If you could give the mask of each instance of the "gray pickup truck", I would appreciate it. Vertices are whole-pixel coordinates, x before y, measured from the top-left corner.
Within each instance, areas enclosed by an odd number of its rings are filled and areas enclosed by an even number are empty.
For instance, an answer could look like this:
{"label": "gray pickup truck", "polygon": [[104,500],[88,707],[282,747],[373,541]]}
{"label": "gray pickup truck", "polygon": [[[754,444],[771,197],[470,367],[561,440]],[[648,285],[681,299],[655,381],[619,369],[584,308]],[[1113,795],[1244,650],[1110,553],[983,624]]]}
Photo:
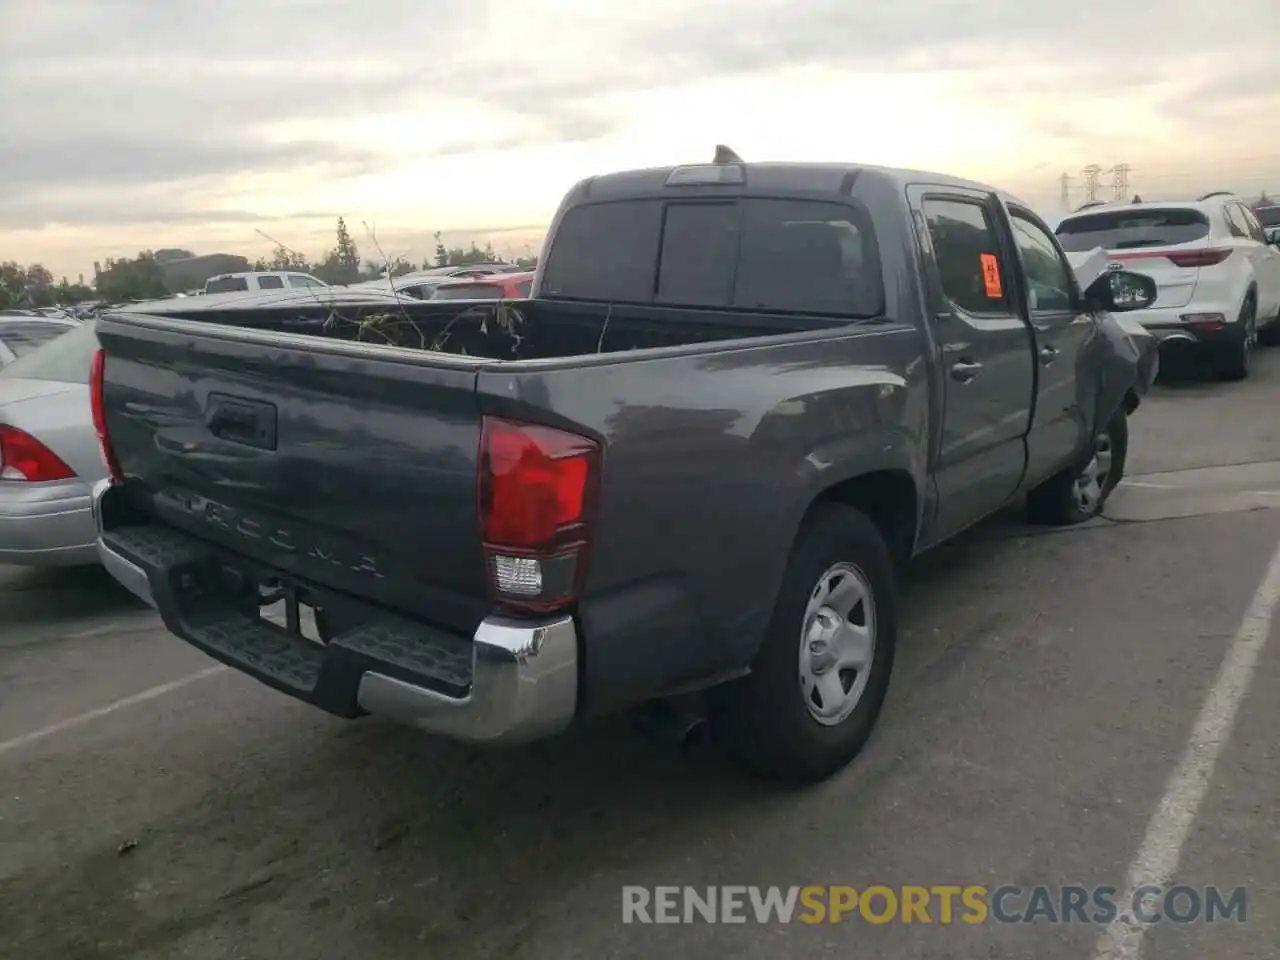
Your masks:
{"label": "gray pickup truck", "polygon": [[[114,576],[157,608],[171,633],[262,682],[341,717],[379,715],[476,743],[530,741],[600,714],[696,702],[729,752],[760,773],[800,782],[827,778],[857,755],[873,729],[890,681],[898,617],[895,580],[900,565],[1021,497],[1034,521],[1069,525],[1095,516],[1124,471],[1128,418],[1154,375],[1154,346],[1111,314],[1151,304],[1155,284],[1127,271],[1106,273],[1084,291],[1049,228],[1026,206],[988,186],[940,175],[862,166],[723,162],[595,176],[574,186],[555,215],[529,300],[494,303],[314,304],[106,315],[91,378],[94,416],[110,476],[94,491],[101,560]],[[260,612],[284,600],[283,623]]]}

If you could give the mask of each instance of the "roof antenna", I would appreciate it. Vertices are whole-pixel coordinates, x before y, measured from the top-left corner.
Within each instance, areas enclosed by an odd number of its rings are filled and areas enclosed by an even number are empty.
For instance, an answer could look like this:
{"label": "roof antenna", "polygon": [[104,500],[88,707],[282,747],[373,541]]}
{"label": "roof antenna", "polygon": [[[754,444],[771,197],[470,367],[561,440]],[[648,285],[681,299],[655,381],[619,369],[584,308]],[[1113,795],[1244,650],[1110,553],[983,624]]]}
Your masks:
{"label": "roof antenna", "polygon": [[718,164],[743,163],[745,162],[736,152],[726,145],[720,144],[716,146],[713,163]]}

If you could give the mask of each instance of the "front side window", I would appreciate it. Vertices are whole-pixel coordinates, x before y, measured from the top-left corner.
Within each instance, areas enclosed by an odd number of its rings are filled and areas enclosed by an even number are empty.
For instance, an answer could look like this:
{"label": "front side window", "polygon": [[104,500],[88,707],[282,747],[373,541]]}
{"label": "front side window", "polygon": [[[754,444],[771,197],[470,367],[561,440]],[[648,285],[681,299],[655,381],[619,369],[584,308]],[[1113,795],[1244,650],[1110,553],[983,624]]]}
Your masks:
{"label": "front side window", "polygon": [[1029,304],[1033,312],[1072,310],[1072,272],[1060,255],[1050,236],[1037,223],[1011,210],[1011,222],[1014,238],[1027,280]]}

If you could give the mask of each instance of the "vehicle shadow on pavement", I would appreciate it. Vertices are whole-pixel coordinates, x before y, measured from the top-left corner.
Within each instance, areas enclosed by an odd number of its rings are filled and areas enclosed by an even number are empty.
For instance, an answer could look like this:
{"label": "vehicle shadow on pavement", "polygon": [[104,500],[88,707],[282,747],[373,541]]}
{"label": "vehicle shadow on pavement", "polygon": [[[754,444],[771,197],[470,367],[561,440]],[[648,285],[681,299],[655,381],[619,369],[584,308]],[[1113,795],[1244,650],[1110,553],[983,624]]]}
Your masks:
{"label": "vehicle shadow on pavement", "polygon": [[8,627],[25,624],[46,624],[145,611],[148,607],[117,583],[101,566],[54,568],[25,568],[0,565],[0,622]]}

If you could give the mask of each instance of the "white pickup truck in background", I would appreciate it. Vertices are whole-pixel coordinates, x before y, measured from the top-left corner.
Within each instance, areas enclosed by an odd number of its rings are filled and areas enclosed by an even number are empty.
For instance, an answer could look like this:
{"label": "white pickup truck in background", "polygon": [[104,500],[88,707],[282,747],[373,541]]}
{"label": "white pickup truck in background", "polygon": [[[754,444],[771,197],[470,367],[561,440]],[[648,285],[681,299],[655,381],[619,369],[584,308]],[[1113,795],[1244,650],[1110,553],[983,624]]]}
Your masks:
{"label": "white pickup truck in background", "polygon": [[288,288],[325,288],[327,284],[315,277],[305,273],[286,271],[253,271],[217,275],[207,280],[203,289],[203,294],[276,290]]}

